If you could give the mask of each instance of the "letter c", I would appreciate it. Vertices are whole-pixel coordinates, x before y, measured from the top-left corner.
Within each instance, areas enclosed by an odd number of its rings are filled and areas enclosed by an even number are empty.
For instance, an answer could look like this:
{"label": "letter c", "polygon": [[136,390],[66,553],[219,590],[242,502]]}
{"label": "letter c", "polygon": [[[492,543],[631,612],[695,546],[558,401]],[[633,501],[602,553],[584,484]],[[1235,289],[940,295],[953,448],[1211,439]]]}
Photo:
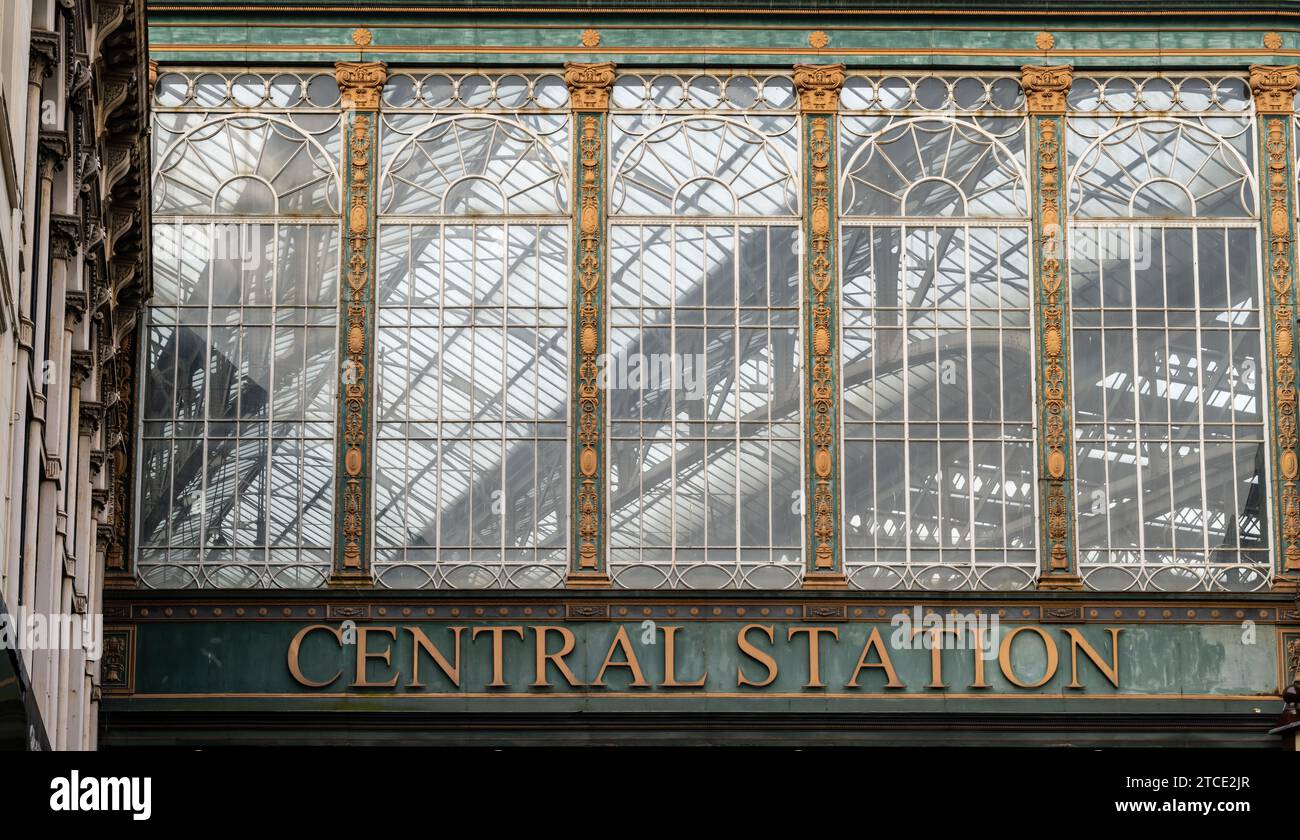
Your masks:
{"label": "letter c", "polygon": [[341,631],[337,628],[322,624],[306,626],[295,635],[288,648],[287,660],[290,673],[298,683],[310,688],[321,688],[329,686],[341,676],[341,671],[336,672],[331,678],[319,682],[310,680],[302,674],[299,663],[300,648],[305,637],[311,632],[317,630],[325,630],[331,632],[338,642],[341,650],[342,644]]}

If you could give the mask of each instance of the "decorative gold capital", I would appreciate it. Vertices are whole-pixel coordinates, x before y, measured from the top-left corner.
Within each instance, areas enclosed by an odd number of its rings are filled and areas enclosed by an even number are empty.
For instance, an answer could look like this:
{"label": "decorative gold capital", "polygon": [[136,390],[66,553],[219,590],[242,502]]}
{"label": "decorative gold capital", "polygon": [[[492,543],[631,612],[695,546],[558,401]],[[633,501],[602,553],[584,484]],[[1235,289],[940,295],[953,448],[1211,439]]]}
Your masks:
{"label": "decorative gold capital", "polygon": [[1253,65],[1250,69],[1249,82],[1255,100],[1257,112],[1263,114],[1291,114],[1293,110],[1293,102],[1297,87],[1300,83],[1300,69],[1297,65],[1277,66]]}
{"label": "decorative gold capital", "polygon": [[1021,84],[1027,100],[1028,110],[1032,113],[1060,114],[1065,112],[1067,96],[1072,80],[1072,67],[1068,65],[1039,66],[1028,65],[1022,67],[1022,75]]}
{"label": "decorative gold capital", "polygon": [[800,107],[803,112],[826,113],[834,113],[838,108],[839,93],[845,79],[845,68],[843,64],[833,65],[794,65],[794,82],[799,93]]}
{"label": "decorative gold capital", "polygon": [[343,108],[374,111],[378,109],[382,88],[387,79],[386,65],[382,62],[336,62],[336,79],[339,85]]}
{"label": "decorative gold capital", "polygon": [[609,107],[610,92],[615,80],[615,64],[611,62],[592,64],[566,63],[564,77],[570,91],[571,105],[572,110],[583,111],[607,111]]}

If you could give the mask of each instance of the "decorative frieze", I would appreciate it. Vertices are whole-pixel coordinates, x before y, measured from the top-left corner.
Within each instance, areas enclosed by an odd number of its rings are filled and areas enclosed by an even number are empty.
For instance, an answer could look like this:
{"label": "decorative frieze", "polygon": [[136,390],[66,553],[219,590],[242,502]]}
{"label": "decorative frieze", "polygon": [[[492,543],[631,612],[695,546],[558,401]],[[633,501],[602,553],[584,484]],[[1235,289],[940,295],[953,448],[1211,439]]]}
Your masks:
{"label": "decorative frieze", "polygon": [[371,585],[371,506],[373,498],[373,443],[370,439],[374,317],[375,239],[376,227],[376,114],[387,73],[384,63],[338,62],[335,69],[344,108],[344,159],[343,244],[341,260],[340,331],[337,450],[336,536],[335,563],[330,585],[364,586]]}
{"label": "decorative frieze", "polygon": [[572,397],[574,409],[572,529],[572,553],[567,581],[569,586],[609,586],[606,554],[607,464],[604,435],[607,405],[600,379],[600,362],[606,347],[605,283],[606,265],[606,145],[609,96],[615,77],[613,63],[579,64],[567,64],[565,72],[576,129],[573,206],[576,217],[574,228],[573,352]]}
{"label": "decorative frieze", "polygon": [[1272,387],[1270,407],[1273,448],[1272,475],[1275,505],[1276,588],[1295,589],[1300,581],[1300,473],[1297,462],[1297,425],[1296,340],[1295,191],[1293,101],[1300,79],[1300,67],[1251,67],[1250,85],[1255,98],[1261,147],[1261,211],[1265,260],[1267,304],[1266,331],[1272,351],[1268,355]]}
{"label": "decorative frieze", "polygon": [[1043,561],[1038,584],[1040,589],[1082,589],[1074,548],[1072,442],[1068,340],[1069,332],[1064,194],[1065,174],[1065,105],[1072,74],[1069,66],[1027,66],[1022,69],[1022,85],[1029,108],[1031,217],[1036,318],[1039,340],[1037,357],[1040,514],[1040,541]]}
{"label": "decorative frieze", "polygon": [[843,570],[840,499],[838,474],[840,469],[838,306],[839,282],[836,144],[837,128],[835,114],[845,74],[843,65],[796,65],[793,73],[801,107],[804,142],[804,238],[807,246],[804,261],[804,328],[806,347],[806,400],[807,420],[806,511],[807,551],[804,587],[843,587],[847,585]]}

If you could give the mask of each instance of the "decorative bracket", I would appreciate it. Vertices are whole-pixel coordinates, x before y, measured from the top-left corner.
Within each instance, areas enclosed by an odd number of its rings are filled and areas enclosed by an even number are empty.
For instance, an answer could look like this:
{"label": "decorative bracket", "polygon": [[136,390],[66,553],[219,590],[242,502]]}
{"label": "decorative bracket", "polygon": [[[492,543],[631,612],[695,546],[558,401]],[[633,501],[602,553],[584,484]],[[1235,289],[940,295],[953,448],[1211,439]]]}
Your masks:
{"label": "decorative bracket", "polygon": [[564,69],[577,136],[574,146],[574,268],[576,281],[573,293],[574,369],[571,383],[574,415],[574,437],[572,443],[572,550],[566,584],[571,587],[606,587],[610,585],[606,547],[607,455],[605,450],[606,398],[600,383],[600,361],[606,348],[606,311],[605,282],[606,266],[607,122],[610,94],[615,78],[614,63],[582,64],[568,63]]}
{"label": "decorative bracket", "polygon": [[1043,526],[1040,535],[1043,559],[1038,582],[1039,589],[1078,590],[1083,588],[1074,547],[1074,491],[1072,457],[1072,412],[1070,400],[1069,324],[1066,285],[1068,272],[1064,201],[1066,159],[1064,142],[1066,100],[1073,73],[1069,65],[1023,67],[1021,84],[1028,104],[1031,144],[1030,186],[1036,321],[1040,344],[1036,364],[1038,392],[1039,482]]}
{"label": "decorative bracket", "polygon": [[1295,225],[1296,206],[1294,157],[1294,97],[1300,82],[1300,67],[1294,66],[1251,66],[1249,79],[1259,120],[1262,222],[1267,283],[1266,332],[1272,397],[1270,401],[1275,544],[1274,589],[1296,591],[1300,586],[1300,478],[1297,461],[1297,397],[1295,352],[1296,304]]}
{"label": "decorative bracket", "polygon": [[373,447],[370,432],[372,414],[370,373],[374,357],[376,194],[376,118],[383,86],[387,78],[386,66],[380,62],[338,62],[335,69],[344,110],[343,179],[343,236],[341,252],[340,328],[339,379],[336,443],[336,544],[331,586],[368,586],[372,584],[372,563],[370,510],[373,497]]}
{"label": "decorative bracket", "polygon": [[807,244],[804,262],[804,328],[807,353],[806,381],[807,433],[806,499],[811,501],[808,509],[804,588],[846,588],[841,545],[841,517],[838,472],[840,454],[838,326],[839,282],[836,142],[838,98],[845,78],[844,65],[795,65],[794,76],[802,114],[804,186],[804,239]]}

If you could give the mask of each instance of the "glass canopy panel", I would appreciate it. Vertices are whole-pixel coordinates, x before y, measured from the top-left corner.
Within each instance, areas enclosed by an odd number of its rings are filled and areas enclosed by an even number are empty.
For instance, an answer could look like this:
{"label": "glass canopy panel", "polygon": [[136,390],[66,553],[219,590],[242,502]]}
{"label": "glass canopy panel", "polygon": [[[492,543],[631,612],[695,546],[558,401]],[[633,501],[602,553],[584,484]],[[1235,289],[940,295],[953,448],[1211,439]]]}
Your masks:
{"label": "glass canopy panel", "polygon": [[798,124],[792,80],[784,75],[628,75],[616,80],[611,121],[610,331],[605,378],[610,401],[610,571],[616,586],[631,588],[784,588],[798,585],[802,578],[802,458],[799,319]]}
{"label": "glass canopy panel", "polygon": [[1270,552],[1261,315],[1262,287],[1254,171],[1254,115],[1244,79],[1160,78],[1077,79],[1071,91],[1067,149],[1071,163],[1070,288],[1076,473],[1077,541],[1081,570],[1088,588],[1103,590],[1258,590],[1269,585]]}
{"label": "glass canopy panel", "polygon": [[994,77],[851,78],[846,81],[840,132],[842,239],[843,522],[846,572],[854,588],[1018,590],[1032,586],[1037,574],[1037,487],[1035,465],[1032,338],[1023,100],[1017,80]]}
{"label": "glass canopy panel", "polygon": [[308,587],[320,585],[329,571],[333,530],[334,396],[339,252],[339,180],[334,163],[340,147],[338,92],[332,76],[290,72],[229,74],[165,73],[154,92],[154,293],[145,316],[137,538],[141,584],[154,587]]}
{"label": "glass canopy panel", "polygon": [[570,242],[569,209],[571,136],[567,91],[559,77],[544,75],[396,75],[386,87],[382,121],[377,355],[376,580],[388,588],[547,588],[562,585],[567,568]]}

